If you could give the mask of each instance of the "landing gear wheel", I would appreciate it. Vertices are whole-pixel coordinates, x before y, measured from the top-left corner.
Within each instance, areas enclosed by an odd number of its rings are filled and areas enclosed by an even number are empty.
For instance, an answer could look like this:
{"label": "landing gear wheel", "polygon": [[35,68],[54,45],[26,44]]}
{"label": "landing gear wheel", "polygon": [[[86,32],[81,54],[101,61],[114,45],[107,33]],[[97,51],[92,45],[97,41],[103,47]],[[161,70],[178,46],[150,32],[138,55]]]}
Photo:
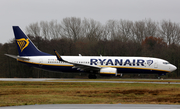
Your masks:
{"label": "landing gear wheel", "polygon": [[90,79],[96,79],[98,77],[94,74],[91,74],[87,77]]}

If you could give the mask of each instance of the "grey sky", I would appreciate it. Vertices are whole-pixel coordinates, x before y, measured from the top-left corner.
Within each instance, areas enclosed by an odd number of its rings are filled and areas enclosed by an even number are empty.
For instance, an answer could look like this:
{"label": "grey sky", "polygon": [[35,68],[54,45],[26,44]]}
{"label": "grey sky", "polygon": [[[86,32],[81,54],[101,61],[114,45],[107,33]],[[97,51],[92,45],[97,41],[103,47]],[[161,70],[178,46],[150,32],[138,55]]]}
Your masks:
{"label": "grey sky", "polygon": [[64,18],[69,17],[79,17],[83,19],[84,18],[93,19],[100,22],[104,24],[107,21],[111,19],[116,20],[122,19],[127,20],[135,21],[147,19],[151,19],[158,22],[162,20],[170,20],[173,22],[180,23],[180,0],[0,0],[0,43],[10,42],[9,41],[14,38],[13,32],[12,30],[12,26],[20,26],[20,28],[24,31],[25,31],[25,27],[32,23],[43,21],[47,21],[56,20],[59,22]]}

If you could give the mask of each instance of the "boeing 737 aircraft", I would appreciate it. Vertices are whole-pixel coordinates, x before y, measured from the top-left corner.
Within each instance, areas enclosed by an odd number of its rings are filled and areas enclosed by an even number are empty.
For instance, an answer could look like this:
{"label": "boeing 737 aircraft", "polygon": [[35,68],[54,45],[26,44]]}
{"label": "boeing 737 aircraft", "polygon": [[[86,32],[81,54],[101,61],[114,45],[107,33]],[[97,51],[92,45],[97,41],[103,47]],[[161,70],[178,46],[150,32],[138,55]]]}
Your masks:
{"label": "boeing 737 aircraft", "polygon": [[140,73],[147,74],[158,74],[163,75],[172,71],[176,70],[176,66],[175,66],[171,64],[167,61],[162,59],[145,57],[123,57],[107,56],[109,57],[103,56],[60,56],[58,52],[54,49],[55,55],[53,55],[46,53],[40,51],[23,32],[18,26],[13,26],[13,29],[19,54],[19,56],[9,55],[11,54],[4,54],[6,55],[13,58],[17,59],[18,62],[24,63],[35,67],[40,68],[47,70],[57,71],[62,72],[74,72],[87,73],[89,74],[88,78],[96,78],[98,74],[101,75],[112,75],[116,76],[122,73],[133,73],[142,74]]}

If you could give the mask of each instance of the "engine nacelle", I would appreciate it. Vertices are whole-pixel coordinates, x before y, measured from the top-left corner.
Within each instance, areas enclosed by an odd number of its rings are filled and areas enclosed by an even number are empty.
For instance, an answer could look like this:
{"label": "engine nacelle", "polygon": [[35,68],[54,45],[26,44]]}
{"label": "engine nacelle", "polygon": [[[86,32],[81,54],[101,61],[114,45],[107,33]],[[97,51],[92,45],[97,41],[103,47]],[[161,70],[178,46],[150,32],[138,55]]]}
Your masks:
{"label": "engine nacelle", "polygon": [[101,68],[100,70],[100,74],[103,75],[113,75],[117,76],[117,69],[116,68],[112,68],[108,67],[109,68]]}

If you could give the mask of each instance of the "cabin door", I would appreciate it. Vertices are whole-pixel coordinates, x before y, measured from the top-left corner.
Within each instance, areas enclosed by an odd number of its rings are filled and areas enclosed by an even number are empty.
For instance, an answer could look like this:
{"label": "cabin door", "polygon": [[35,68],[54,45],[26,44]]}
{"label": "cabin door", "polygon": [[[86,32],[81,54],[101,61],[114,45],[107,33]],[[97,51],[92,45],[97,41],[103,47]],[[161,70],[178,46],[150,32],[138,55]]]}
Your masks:
{"label": "cabin door", "polygon": [[158,61],[155,61],[154,64],[154,68],[158,68]]}
{"label": "cabin door", "polygon": [[43,65],[43,59],[41,57],[39,60],[39,66],[42,67]]}

